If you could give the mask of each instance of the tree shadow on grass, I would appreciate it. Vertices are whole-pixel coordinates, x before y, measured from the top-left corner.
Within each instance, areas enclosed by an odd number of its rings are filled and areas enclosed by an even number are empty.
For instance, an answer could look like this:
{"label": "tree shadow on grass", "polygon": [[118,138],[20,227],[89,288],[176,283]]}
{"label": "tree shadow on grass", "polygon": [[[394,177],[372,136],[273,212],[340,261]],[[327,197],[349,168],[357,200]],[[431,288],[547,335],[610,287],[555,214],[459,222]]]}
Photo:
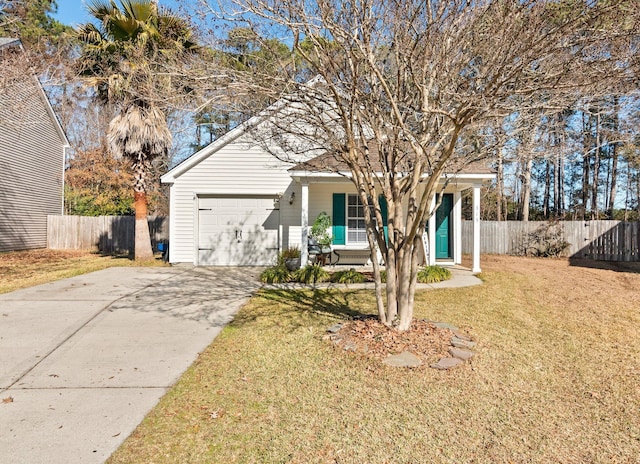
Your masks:
{"label": "tree shadow on grass", "polygon": [[[357,303],[361,298],[362,290],[312,289],[263,289],[257,294],[257,298],[267,300],[263,303],[256,299],[255,303],[268,308],[246,310],[238,313],[231,325],[237,327],[256,322],[264,326],[277,326],[281,328],[287,327],[293,330],[310,324],[307,317],[296,317],[294,315],[323,316],[329,319],[350,319],[368,314],[359,309],[362,305]],[[277,306],[272,314],[268,313],[269,301]]]}
{"label": "tree shadow on grass", "polygon": [[569,261],[570,266],[581,267],[604,270],[609,270],[617,272],[636,273],[640,274],[640,262],[610,261],[603,261],[571,257]]}

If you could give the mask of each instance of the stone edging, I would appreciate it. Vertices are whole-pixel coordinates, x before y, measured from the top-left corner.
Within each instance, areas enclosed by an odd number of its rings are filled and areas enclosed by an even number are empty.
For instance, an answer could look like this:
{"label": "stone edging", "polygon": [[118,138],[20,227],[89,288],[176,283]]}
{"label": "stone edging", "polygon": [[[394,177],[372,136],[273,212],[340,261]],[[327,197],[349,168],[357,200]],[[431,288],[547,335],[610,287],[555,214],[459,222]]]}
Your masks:
{"label": "stone edging", "polygon": [[451,340],[451,348],[449,348],[449,352],[450,356],[441,358],[438,362],[430,365],[431,368],[442,370],[447,370],[455,367],[472,358],[476,354],[471,350],[476,347],[476,342],[474,342],[468,334],[462,331],[457,327],[450,324],[439,322],[432,322],[437,327],[451,329],[454,335]]}
{"label": "stone edging", "polygon": [[[469,335],[461,330],[457,327],[443,322],[427,321],[438,328],[452,330],[453,336],[450,341],[449,356],[441,358],[438,362],[430,365],[431,368],[442,370],[448,370],[458,366],[471,359],[476,354],[471,350],[476,347],[476,344]],[[389,356],[382,361],[383,364],[393,367],[417,367],[421,365],[422,361],[412,353],[407,350],[399,354]],[[343,338],[337,334],[343,327],[343,323],[337,323],[327,329],[328,335],[327,337],[335,343],[338,343]],[[348,351],[355,351],[355,345],[347,344],[342,348]]]}

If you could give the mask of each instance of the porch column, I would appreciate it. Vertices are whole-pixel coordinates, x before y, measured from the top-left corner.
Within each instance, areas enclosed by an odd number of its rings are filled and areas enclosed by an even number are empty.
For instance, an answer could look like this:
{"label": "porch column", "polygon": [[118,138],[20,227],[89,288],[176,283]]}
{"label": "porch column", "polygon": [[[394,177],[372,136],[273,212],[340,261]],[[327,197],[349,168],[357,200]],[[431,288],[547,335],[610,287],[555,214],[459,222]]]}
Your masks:
{"label": "porch column", "polygon": [[480,194],[481,184],[474,184],[473,189],[473,202],[472,206],[473,222],[473,252],[472,273],[481,273],[480,262]]}
{"label": "porch column", "polygon": [[309,257],[308,250],[308,205],[309,201],[308,188],[308,181],[302,178],[301,183],[301,244],[300,248],[301,254],[301,267],[307,266]]}
{"label": "porch column", "polygon": [[454,241],[453,250],[454,264],[460,264],[462,261],[462,214],[461,199],[462,195],[458,190],[454,194],[453,221],[453,231]]}
{"label": "porch column", "polygon": [[436,199],[435,194],[432,199],[431,205],[431,209],[432,213],[428,220],[428,243],[429,245],[427,265],[436,265],[436,214],[435,209],[436,203]]}

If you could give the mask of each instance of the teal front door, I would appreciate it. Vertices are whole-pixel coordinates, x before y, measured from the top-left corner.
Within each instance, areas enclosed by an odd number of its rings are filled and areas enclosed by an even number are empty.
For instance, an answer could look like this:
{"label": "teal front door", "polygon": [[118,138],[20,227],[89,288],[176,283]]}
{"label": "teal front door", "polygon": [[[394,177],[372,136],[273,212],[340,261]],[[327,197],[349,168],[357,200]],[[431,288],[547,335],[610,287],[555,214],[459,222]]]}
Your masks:
{"label": "teal front door", "polygon": [[452,221],[451,214],[453,207],[453,194],[444,194],[440,205],[436,212],[436,233],[435,235],[436,259],[445,259],[452,258],[451,247],[451,227]]}

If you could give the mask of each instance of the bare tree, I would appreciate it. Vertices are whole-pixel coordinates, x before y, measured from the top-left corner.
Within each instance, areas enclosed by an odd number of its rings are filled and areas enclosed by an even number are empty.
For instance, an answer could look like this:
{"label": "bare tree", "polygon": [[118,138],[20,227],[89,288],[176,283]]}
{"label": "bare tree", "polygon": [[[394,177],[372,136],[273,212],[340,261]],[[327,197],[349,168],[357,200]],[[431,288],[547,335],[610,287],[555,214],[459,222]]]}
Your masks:
{"label": "bare tree", "polygon": [[[598,86],[608,86],[624,72],[625,57],[619,51],[633,52],[633,46],[612,50],[610,35],[615,33],[620,45],[629,30],[597,27],[604,21],[615,26],[616,6],[537,0],[451,0],[364,1],[244,0],[234,18],[242,16],[258,35],[278,34],[291,40],[293,52],[276,75],[262,75],[257,71],[238,73],[248,91],[278,99],[286,90],[286,109],[279,106],[268,146],[279,144],[278,156],[327,153],[316,168],[328,170],[331,165],[346,169],[364,205],[369,247],[380,250],[386,262],[386,287],[380,282],[380,269],[373,259],[379,320],[402,331],[410,328],[423,229],[427,218],[434,213],[433,200],[443,178],[488,155],[481,149],[471,149],[465,144],[491,120],[540,106],[540,110],[557,107],[558,99]],[[388,213],[388,241],[384,235],[380,194],[385,200]],[[318,77],[312,85],[301,83],[300,68]]]}

